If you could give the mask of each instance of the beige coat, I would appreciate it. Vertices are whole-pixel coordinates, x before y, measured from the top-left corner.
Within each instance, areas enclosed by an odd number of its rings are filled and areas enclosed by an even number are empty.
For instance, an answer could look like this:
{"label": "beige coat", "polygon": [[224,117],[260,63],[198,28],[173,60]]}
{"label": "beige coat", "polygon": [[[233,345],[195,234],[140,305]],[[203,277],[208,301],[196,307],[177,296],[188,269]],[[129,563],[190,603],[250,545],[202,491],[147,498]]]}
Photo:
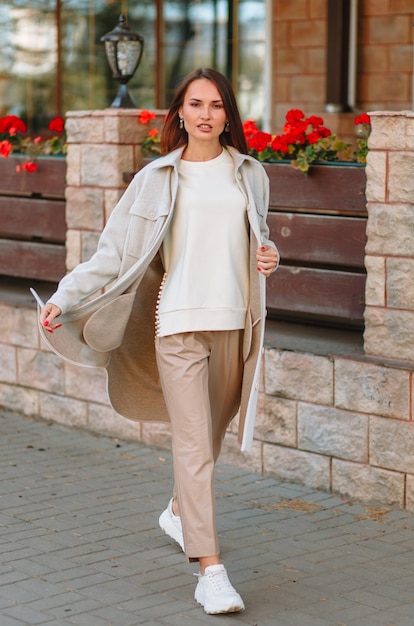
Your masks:
{"label": "beige coat", "polygon": [[[138,172],[113,211],[101,235],[96,252],[89,261],[81,264],[62,279],[56,292],[49,300],[62,309],[62,327],[51,335],[40,326],[45,342],[63,358],[80,365],[106,368],[110,403],[118,413],[132,420],[169,421],[160,386],[155,358],[154,339],[155,312],[163,270],[159,250],[173,214],[178,182],[178,166],[183,148],[157,159]],[[256,250],[262,244],[273,245],[268,239],[266,220],[269,197],[269,182],[263,167],[253,158],[241,154],[233,148],[228,149],[234,161],[236,179],[246,198],[250,233],[250,305],[247,317],[244,342],[244,374],[240,415],[239,440],[244,451],[251,448],[257,402],[265,317],[265,277],[257,271]]]}

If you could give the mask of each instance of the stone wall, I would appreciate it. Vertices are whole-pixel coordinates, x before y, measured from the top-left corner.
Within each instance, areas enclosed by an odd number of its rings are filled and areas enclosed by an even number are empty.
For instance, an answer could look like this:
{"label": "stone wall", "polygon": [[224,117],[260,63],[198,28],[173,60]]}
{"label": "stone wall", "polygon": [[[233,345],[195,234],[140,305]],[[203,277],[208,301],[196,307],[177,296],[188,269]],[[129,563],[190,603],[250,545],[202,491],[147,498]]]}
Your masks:
{"label": "stone wall", "polygon": [[324,356],[274,349],[265,349],[262,402],[256,431],[258,467],[281,477],[336,491],[357,498],[368,498],[396,504],[414,511],[414,429],[413,416],[414,316],[414,112],[372,112],[372,131],[369,141],[366,188],[368,217],[365,266],[367,270],[364,345],[364,355],[350,358],[339,354]]}
{"label": "stone wall", "polygon": [[[88,259],[96,248],[97,239],[111,212],[126,187],[122,173],[137,171],[142,160],[141,143],[148,130],[148,125],[138,123],[138,111],[133,109],[113,109],[109,108],[104,110],[68,112],[65,125],[69,147],[67,158],[66,216],[67,224],[67,269],[71,270],[82,261]],[[155,111],[156,120],[151,122],[151,127],[160,127],[165,112]]]}
{"label": "stone wall", "polygon": [[367,354],[398,359],[414,360],[414,112],[372,113],[372,130],[369,142],[370,149],[367,165],[367,177],[368,241],[366,249],[366,264],[368,271],[365,318],[365,350]]}
{"label": "stone wall", "polygon": [[[357,498],[377,500],[414,510],[414,461],[413,384],[414,354],[412,347],[414,305],[413,290],[414,193],[412,176],[414,155],[414,112],[372,113],[373,128],[367,170],[368,224],[365,353],[351,356],[335,352],[324,356],[298,349],[265,348],[262,386],[252,455],[239,453],[234,423],[226,437],[222,461]],[[22,413],[118,437],[135,439],[163,447],[170,445],[169,426],[134,423],[116,415],[107,403],[104,372],[98,370],[78,367],[60,360],[39,341],[34,307],[1,304],[0,309],[0,405]],[[69,144],[67,190],[68,213],[67,264],[69,269],[90,255],[110,211],[123,189],[122,171],[134,171],[138,167],[139,143],[146,130],[136,124],[137,112],[110,110],[69,114],[67,122]]]}

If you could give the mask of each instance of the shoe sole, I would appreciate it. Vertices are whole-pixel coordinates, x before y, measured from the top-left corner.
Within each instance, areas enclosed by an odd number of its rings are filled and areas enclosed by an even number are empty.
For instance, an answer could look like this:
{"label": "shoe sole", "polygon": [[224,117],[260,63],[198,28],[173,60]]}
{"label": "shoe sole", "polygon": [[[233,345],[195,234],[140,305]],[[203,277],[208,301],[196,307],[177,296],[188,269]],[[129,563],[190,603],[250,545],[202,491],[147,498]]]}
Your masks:
{"label": "shoe sole", "polygon": [[198,596],[197,592],[196,590],[194,598],[198,604],[202,606],[206,614],[212,615],[221,614],[225,614],[244,611],[242,610],[246,610],[244,604],[240,605],[234,605],[228,608],[224,609],[209,609],[205,606],[203,602]]}
{"label": "shoe sole", "polygon": [[239,612],[245,610],[245,606],[233,606],[227,609],[222,609],[210,610],[203,605],[203,603],[198,600],[196,600],[203,608],[206,614],[212,615],[221,614],[225,614]]}
{"label": "shoe sole", "polygon": [[171,522],[167,511],[164,511],[159,518],[159,525],[163,532],[179,545],[182,551],[184,552],[184,544],[180,534],[177,531],[175,527]]}

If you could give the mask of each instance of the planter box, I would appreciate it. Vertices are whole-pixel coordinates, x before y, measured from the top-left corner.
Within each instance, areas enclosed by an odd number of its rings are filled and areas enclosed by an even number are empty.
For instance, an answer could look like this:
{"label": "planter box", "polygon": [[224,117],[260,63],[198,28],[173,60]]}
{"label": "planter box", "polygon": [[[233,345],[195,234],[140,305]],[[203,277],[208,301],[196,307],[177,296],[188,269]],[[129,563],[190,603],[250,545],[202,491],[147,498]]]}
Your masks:
{"label": "planter box", "polygon": [[355,328],[363,328],[364,301],[366,274],[364,263],[366,239],[366,232],[365,167],[350,164],[314,165],[306,176],[295,170],[288,164],[264,164],[270,179],[270,205],[268,221],[272,238],[278,246],[282,262],[276,273],[270,276],[267,282],[267,299],[270,318]]}
{"label": "planter box", "polygon": [[26,160],[23,155],[13,155],[6,159],[0,157],[0,194],[13,195],[29,195],[27,196],[39,195],[42,197],[57,197],[63,200],[65,193],[66,165],[66,158],[62,156],[44,156],[36,158],[36,163],[38,166],[38,171],[29,173],[23,171],[17,172],[15,168]]}
{"label": "planter box", "polygon": [[24,157],[14,155],[6,159],[0,158],[0,275],[46,281],[56,281],[65,274],[65,242],[66,234],[65,209],[66,159],[62,157],[39,157],[36,161],[39,167],[36,172],[16,172],[16,166],[24,162]]}
{"label": "planter box", "polygon": [[296,170],[288,163],[263,163],[270,179],[270,205],[276,207],[282,207],[296,210],[302,208],[318,212],[336,214],[366,216],[366,208],[365,189],[366,183],[365,166],[351,163],[331,163],[317,165],[312,165],[307,176]]}

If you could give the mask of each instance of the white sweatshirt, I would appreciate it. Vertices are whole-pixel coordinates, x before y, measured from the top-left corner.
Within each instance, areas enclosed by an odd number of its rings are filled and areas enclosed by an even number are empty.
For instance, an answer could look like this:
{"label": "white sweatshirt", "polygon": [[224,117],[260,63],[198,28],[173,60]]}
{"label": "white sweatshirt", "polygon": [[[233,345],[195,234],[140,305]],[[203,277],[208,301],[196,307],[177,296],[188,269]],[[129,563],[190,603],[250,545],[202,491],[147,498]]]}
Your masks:
{"label": "white sweatshirt", "polygon": [[244,328],[246,312],[248,306],[249,282],[248,264],[249,246],[246,210],[246,199],[236,183],[233,160],[225,148],[219,157],[205,162],[193,162],[181,160],[179,167],[179,190],[171,226],[163,242],[162,255],[166,276],[160,298],[157,324],[159,337],[182,332],[206,330],[230,330]]}

